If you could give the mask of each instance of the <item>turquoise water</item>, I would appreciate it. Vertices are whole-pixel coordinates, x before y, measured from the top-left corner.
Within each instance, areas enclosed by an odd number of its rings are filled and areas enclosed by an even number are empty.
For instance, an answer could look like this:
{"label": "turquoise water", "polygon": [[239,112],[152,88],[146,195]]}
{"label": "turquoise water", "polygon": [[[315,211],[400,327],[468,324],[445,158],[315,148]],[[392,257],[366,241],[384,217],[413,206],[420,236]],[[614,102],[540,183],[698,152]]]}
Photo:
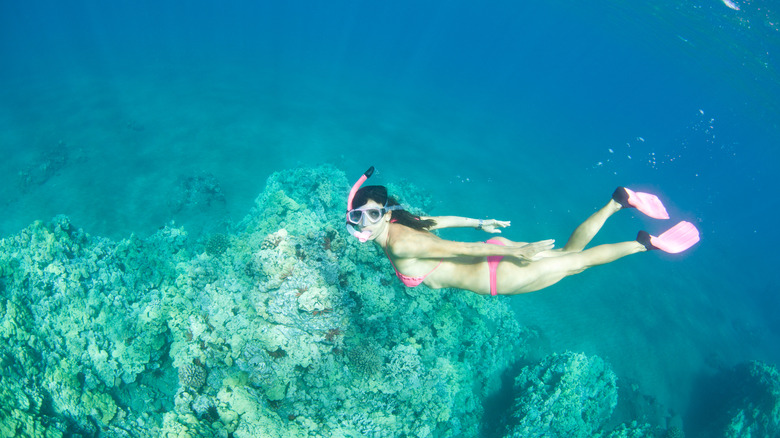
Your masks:
{"label": "turquoise water", "polygon": [[[702,242],[682,255],[642,254],[581,273],[541,292],[505,299],[520,325],[540,333],[525,361],[568,350],[598,356],[609,362],[621,386],[654,401],[667,416],[680,418],[689,437],[705,431],[703,385],[736,365],[753,359],[775,367],[779,363],[778,284],[775,223],[778,206],[774,173],[778,162],[780,13],[770,2],[742,1],[731,5],[716,0],[700,3],[667,1],[626,5],[615,3],[575,5],[560,1],[521,5],[507,1],[486,5],[463,2],[330,2],[321,4],[173,2],[29,2],[0,5],[0,149],[4,155],[0,165],[0,237],[11,238],[34,222],[63,214],[86,233],[119,241],[133,235],[146,239],[163,227],[182,227],[196,243],[215,233],[235,234],[274,172],[327,164],[344,173],[349,184],[372,164],[378,169],[371,182],[403,186],[410,200],[429,196],[428,214],[512,220],[504,236],[517,240],[556,239],[561,245],[576,225],[603,204],[618,184],[659,193],[674,220],[690,220],[702,230]],[[657,234],[668,225],[626,213],[610,220],[594,243],[631,240],[641,228]],[[477,241],[485,236],[464,230],[444,237]],[[485,402],[503,406],[508,389]],[[518,371],[506,365],[505,379]]]}

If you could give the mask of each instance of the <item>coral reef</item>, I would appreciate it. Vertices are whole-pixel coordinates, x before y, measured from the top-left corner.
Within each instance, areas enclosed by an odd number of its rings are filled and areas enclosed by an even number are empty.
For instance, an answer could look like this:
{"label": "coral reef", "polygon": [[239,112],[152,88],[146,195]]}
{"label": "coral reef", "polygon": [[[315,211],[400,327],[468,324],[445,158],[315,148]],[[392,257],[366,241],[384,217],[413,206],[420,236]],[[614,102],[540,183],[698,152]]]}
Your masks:
{"label": "coral reef", "polygon": [[685,436],[684,432],[681,428],[676,426],[673,426],[668,428],[663,436],[665,438],[684,438]]}
{"label": "coral reef", "polygon": [[375,347],[358,345],[348,350],[347,355],[349,359],[350,367],[359,372],[368,375],[376,374],[381,368],[384,361]]}
{"label": "coral reef", "polygon": [[582,437],[601,436],[611,438],[651,438],[660,436],[661,431],[659,427],[635,421],[621,424],[610,431],[608,426],[618,402],[617,377],[606,362],[596,356],[587,356],[581,353],[566,352],[562,354],[551,354],[538,363],[525,367],[516,378],[514,388],[516,395],[508,420],[506,437]]}
{"label": "coral reef", "polygon": [[217,256],[221,255],[226,252],[230,245],[229,237],[221,233],[217,233],[210,236],[206,242],[205,246],[205,250],[207,254],[213,256]]}
{"label": "coral reef", "polygon": [[[0,304],[0,337],[5,366],[3,380],[26,381],[28,386],[40,392],[45,409],[24,411],[37,423],[52,425],[63,434],[93,434],[96,429],[109,430],[124,419],[128,411],[118,406],[133,404],[122,397],[129,385],[134,385],[136,394],[164,401],[165,386],[157,379],[140,378],[147,373],[158,373],[165,362],[169,332],[166,322],[167,312],[160,307],[168,283],[173,282],[177,255],[183,255],[181,230],[165,229],[145,241],[131,238],[119,243],[93,238],[74,228],[66,218],[58,217],[48,224],[36,222],[15,236],[0,241],[0,281],[2,293]],[[48,416],[63,419],[58,422],[47,421]],[[119,387],[125,390],[115,392],[110,389]]]}
{"label": "coral reef", "polygon": [[604,361],[597,357],[589,357],[583,354],[567,352],[563,354],[553,354],[545,358],[538,364],[526,367],[515,380],[515,389],[518,395],[515,400],[512,417],[513,421],[506,436],[517,437],[540,436],[583,437],[595,435],[609,419],[617,403],[617,378],[614,373]]}
{"label": "coral reef", "polygon": [[752,360],[727,369],[723,369],[714,375],[702,380],[696,399],[704,402],[695,404],[691,409],[691,416],[697,428],[705,431],[707,436],[738,437],[773,437],[780,436],[780,374],[776,367]]}
{"label": "coral reef", "polygon": [[[525,355],[523,340],[534,333],[519,326],[503,299],[491,299],[464,292],[405,288],[395,280],[391,268],[374,246],[357,244],[343,229],[343,204],[349,185],[343,173],[329,166],[299,169],[272,174],[249,215],[221,238],[214,235],[202,245],[190,240],[186,230],[169,225],[146,239],[132,236],[117,242],[86,234],[64,217],[34,223],[17,234],[0,240],[0,363],[3,369],[0,396],[0,434],[7,436],[235,436],[477,436],[484,397],[498,388],[502,370]],[[221,192],[212,180],[185,180],[181,206],[220,201]],[[406,194],[412,204],[427,205],[410,190]]]}
{"label": "coral reef", "polygon": [[754,361],[739,367],[734,371],[736,375],[742,377],[741,393],[737,394],[729,411],[730,420],[724,431],[724,437],[765,436],[780,436],[780,375],[776,367]]}
{"label": "coral reef", "polygon": [[[231,437],[279,436],[430,437],[478,436],[484,429],[486,399],[500,389],[502,376],[517,363],[529,363],[529,350],[539,334],[520,326],[503,299],[464,292],[405,287],[396,280],[389,262],[374,245],[361,245],[344,230],[343,208],[349,184],[344,174],[330,166],[273,173],[248,216],[228,230],[199,241],[172,223],[145,239],[133,235],[118,242],[88,235],[60,215],[47,223],[35,222],[17,234],[0,240],[0,436]],[[662,424],[670,413],[629,385],[619,391],[615,374],[601,358],[575,353],[552,354],[523,368],[514,381],[511,410],[505,422],[495,421],[495,429],[509,436],[600,436],[614,438],[682,436],[682,424]],[[778,436],[780,382],[776,368],[753,362],[732,370],[710,384],[727,396],[696,398],[729,401],[717,406],[702,404],[703,413],[724,419],[711,428],[712,436]],[[180,208],[187,209],[224,201],[216,180],[205,177],[183,181]],[[409,184],[400,183],[393,190],[407,204],[430,209],[431,201]]]}
{"label": "coral reef", "polygon": [[640,423],[633,421],[627,424],[625,423],[620,425],[610,433],[602,435],[606,438],[656,438],[661,436],[661,429],[650,425],[646,423]]}
{"label": "coral reef", "polygon": [[189,388],[198,391],[206,382],[206,372],[203,367],[194,363],[186,364],[179,368],[178,373],[180,386],[184,388]]}

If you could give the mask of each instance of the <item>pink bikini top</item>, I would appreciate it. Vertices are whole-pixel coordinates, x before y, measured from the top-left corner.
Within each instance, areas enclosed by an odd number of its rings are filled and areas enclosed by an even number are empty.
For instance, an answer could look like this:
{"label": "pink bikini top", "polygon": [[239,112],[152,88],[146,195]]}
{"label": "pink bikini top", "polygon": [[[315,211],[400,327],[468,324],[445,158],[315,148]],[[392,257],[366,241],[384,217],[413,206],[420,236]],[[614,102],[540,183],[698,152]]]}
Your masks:
{"label": "pink bikini top", "polygon": [[386,255],[390,261],[395,271],[397,276],[402,282],[405,286],[410,287],[415,287],[423,283],[425,279],[439,267],[443,261],[443,258],[437,266],[433,268],[430,272],[423,276],[417,277],[406,276],[398,271],[389,255],[389,254],[386,248],[384,248]]}

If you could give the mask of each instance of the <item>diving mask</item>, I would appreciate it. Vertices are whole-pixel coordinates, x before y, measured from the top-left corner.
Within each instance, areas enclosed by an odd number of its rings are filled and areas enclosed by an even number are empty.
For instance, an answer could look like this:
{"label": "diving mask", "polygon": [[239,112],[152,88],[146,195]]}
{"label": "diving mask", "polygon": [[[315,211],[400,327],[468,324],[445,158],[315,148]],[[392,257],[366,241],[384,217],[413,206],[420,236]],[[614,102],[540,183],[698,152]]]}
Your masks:
{"label": "diving mask", "polygon": [[378,223],[387,211],[398,210],[403,208],[399,205],[389,206],[385,206],[381,208],[375,207],[365,207],[354,209],[352,207],[354,197],[360,186],[374,173],[374,168],[372,165],[358,180],[352,187],[348,196],[347,213],[346,217],[347,223],[346,227],[349,233],[358,238],[361,243],[366,242],[370,237],[372,233],[370,230],[363,230],[359,231],[353,226],[356,225],[363,227],[369,224],[373,224]]}
{"label": "diving mask", "polygon": [[378,223],[387,211],[391,211],[401,209],[401,207],[397,205],[389,207],[385,205],[384,207],[365,207],[354,209],[347,212],[347,222],[356,225],[365,226],[369,224],[373,224]]}

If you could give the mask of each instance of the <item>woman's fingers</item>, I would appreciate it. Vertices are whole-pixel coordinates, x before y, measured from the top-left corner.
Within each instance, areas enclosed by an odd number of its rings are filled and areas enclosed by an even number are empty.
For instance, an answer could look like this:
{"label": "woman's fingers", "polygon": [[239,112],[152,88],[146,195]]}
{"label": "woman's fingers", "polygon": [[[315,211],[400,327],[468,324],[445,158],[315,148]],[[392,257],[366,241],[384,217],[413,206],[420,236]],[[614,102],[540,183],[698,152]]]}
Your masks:
{"label": "woman's fingers", "polygon": [[540,253],[552,249],[554,245],[554,238],[546,240],[530,243],[520,248],[522,257],[532,261],[538,260],[541,257],[535,257]]}
{"label": "woman's fingers", "polygon": [[533,244],[535,248],[540,248],[540,251],[548,250],[553,248],[555,240],[553,239],[546,239],[548,240],[539,241],[531,244],[532,246]]}
{"label": "woman's fingers", "polygon": [[510,226],[512,222],[508,221],[488,220],[486,225],[483,225],[483,230],[487,232],[496,234],[501,232],[500,228],[504,228]]}

